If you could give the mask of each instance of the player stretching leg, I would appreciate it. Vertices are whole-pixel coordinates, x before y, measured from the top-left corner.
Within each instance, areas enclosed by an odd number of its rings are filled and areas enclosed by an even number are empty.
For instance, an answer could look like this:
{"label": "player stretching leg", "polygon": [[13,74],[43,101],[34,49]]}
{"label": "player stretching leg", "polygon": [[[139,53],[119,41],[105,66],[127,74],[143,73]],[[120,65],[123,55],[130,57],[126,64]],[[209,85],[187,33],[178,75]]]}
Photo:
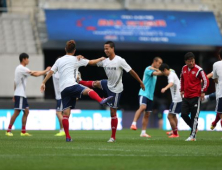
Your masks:
{"label": "player stretching leg", "polygon": [[94,60],[80,59],[80,60],[75,56],[74,55],[76,50],[75,47],[76,43],[72,40],[71,40],[66,43],[66,55],[58,59],[53,66],[51,70],[47,75],[43,81],[41,87],[41,92],[45,92],[45,84],[47,81],[52,75],[52,74],[57,72],[58,71],[60,76],[59,83],[61,93],[63,108],[63,119],[62,121],[66,136],[66,140],[67,142],[71,142],[72,140],[70,135],[69,134],[69,118],[71,111],[72,108],[75,108],[76,100],[76,98],[81,98],[81,95],[87,95],[94,100],[98,101],[101,105],[105,104],[113,98],[112,96],[107,97],[109,98],[101,99],[99,96],[95,91],[84,86],[77,84],[76,79],[75,73],[77,72],[79,67],[84,66],[91,65],[95,65],[99,62],[105,59],[104,57]]}
{"label": "player stretching leg", "polygon": [[43,75],[45,75],[47,71],[49,71],[51,67],[47,67],[47,69],[43,71],[32,71],[30,70],[26,67],[29,63],[29,58],[28,54],[24,53],[23,53],[19,55],[20,65],[17,66],[15,70],[14,90],[14,94],[13,101],[15,102],[14,107],[14,113],[11,118],[10,121],[7,132],[6,133],[7,136],[13,136],[13,133],[11,133],[11,130],[14,123],[21,110],[23,110],[22,125],[22,130],[20,135],[23,136],[31,136],[30,134],[26,132],[26,125],[27,119],[29,112],[29,107],[26,96],[25,92],[26,86],[27,77],[31,75],[32,76],[37,77]]}
{"label": "player stretching leg", "polygon": [[162,63],[162,59],[159,57],[155,57],[151,66],[149,66],[145,69],[143,77],[143,82],[145,85],[145,90],[141,89],[140,88],[139,95],[139,102],[140,106],[138,110],[136,112],[131,127],[132,130],[137,130],[136,124],[142,112],[144,112],[144,114],[142,122],[142,131],[140,137],[152,137],[146,133],[146,129],[147,127],[150,114],[152,111],[153,99],[157,76],[162,75],[162,74],[158,69]]}
{"label": "player stretching leg", "polygon": [[161,65],[159,69],[163,74],[165,76],[167,76],[168,80],[168,85],[165,87],[161,89],[161,93],[165,93],[166,90],[170,88],[172,98],[172,102],[170,106],[168,117],[173,133],[172,134],[168,133],[166,134],[170,135],[169,138],[175,138],[179,137],[177,125],[178,125],[178,121],[176,115],[177,114],[181,113],[182,98],[181,97],[179,89],[180,89],[180,81],[174,70],[170,69],[168,65],[164,63],[164,64]]}
{"label": "player stretching leg", "polygon": [[59,74],[57,71],[56,73],[52,75],[53,79],[53,83],[54,87],[55,95],[57,103],[56,108],[56,114],[58,118],[60,126],[60,132],[54,135],[57,136],[65,136],[64,127],[63,129],[62,120],[63,117],[62,112],[63,107],[62,105],[61,94],[59,88]]}
{"label": "player stretching leg", "polygon": [[79,83],[89,87],[99,88],[106,92],[107,96],[113,96],[114,98],[113,102],[108,102],[109,107],[110,105],[111,121],[111,127],[112,131],[111,138],[106,142],[115,142],[116,138],[116,132],[118,123],[118,119],[116,113],[117,113],[117,109],[119,105],[119,101],[123,90],[123,86],[122,79],[123,70],[130,73],[140,84],[141,88],[145,91],[143,83],[135,71],[129,66],[125,60],[119,56],[115,54],[115,44],[111,41],[107,41],[104,45],[104,51],[106,55],[108,58],[98,63],[97,64],[98,67],[103,67],[105,71],[108,78],[108,80],[94,81],[80,81]]}

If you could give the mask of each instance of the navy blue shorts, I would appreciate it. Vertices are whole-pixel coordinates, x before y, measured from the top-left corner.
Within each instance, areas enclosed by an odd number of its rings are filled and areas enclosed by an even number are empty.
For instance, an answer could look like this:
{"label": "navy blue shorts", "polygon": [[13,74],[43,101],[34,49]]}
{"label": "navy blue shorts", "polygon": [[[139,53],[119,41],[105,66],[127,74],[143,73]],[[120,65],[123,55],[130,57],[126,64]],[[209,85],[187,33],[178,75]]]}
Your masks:
{"label": "navy blue shorts", "polygon": [[27,98],[20,96],[14,96],[15,101],[14,105],[14,109],[17,110],[24,110],[28,108],[29,108],[28,101],[27,103]]}
{"label": "navy blue shorts", "polygon": [[107,85],[107,80],[101,80],[101,82],[102,90],[106,92],[107,96],[113,96],[113,100],[107,103],[109,107],[113,108],[117,108],[119,107],[119,103],[121,96],[122,92],[120,93],[115,93],[110,91]]}
{"label": "navy blue shorts", "polygon": [[56,107],[56,111],[61,112],[63,109],[62,100],[60,99],[55,101],[57,101]]}
{"label": "navy blue shorts", "polygon": [[169,113],[176,114],[177,114],[181,113],[182,103],[183,102],[178,102],[176,103],[172,102],[169,109]]}
{"label": "navy blue shorts", "polygon": [[146,107],[145,111],[148,112],[152,112],[153,105],[153,101],[144,96],[139,95],[139,103],[141,106],[142,104],[147,106]]}
{"label": "navy blue shorts", "polygon": [[222,113],[222,98],[218,98],[220,99],[217,99],[216,110],[217,113]]}
{"label": "navy blue shorts", "polygon": [[68,108],[74,109],[75,107],[76,102],[76,98],[81,98],[81,96],[82,92],[88,87],[86,87],[82,85],[76,84],[78,85],[74,85],[66,88],[61,92],[62,100],[63,110],[67,109]]}

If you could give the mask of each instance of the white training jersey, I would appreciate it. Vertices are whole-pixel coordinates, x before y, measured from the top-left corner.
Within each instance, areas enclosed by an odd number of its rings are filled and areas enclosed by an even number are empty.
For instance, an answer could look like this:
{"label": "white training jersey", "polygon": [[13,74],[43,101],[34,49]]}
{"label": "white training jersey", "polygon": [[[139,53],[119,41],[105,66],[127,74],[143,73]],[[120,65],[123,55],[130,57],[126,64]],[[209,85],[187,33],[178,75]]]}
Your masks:
{"label": "white training jersey", "polygon": [[82,59],[78,60],[76,56],[66,55],[57,60],[51,69],[53,71],[56,73],[58,70],[60,76],[59,81],[60,92],[61,92],[66,88],[77,84],[76,80],[76,76],[74,75],[77,75],[78,69],[79,67],[88,65],[89,61],[90,60],[84,59]]}
{"label": "white training jersey", "polygon": [[171,87],[170,88],[172,98],[172,102],[176,103],[181,102],[182,102],[182,100],[179,89],[180,89],[180,81],[174,70],[170,69],[170,74],[168,76],[168,83],[173,83],[173,86]]}
{"label": "white training jersey", "polygon": [[98,63],[97,64],[98,67],[103,67],[108,78],[108,86],[109,90],[115,93],[119,93],[123,91],[123,87],[122,80],[123,69],[127,72],[128,72],[132,69],[131,68],[124,59],[117,55],[111,60],[108,58]]}
{"label": "white training jersey", "polygon": [[20,64],[20,65],[17,66],[15,70],[15,77],[14,82],[16,87],[14,92],[14,96],[21,96],[26,98],[25,90],[26,90],[27,77],[30,76],[30,70],[26,67]]}
{"label": "white training jersey", "polygon": [[217,61],[219,62],[215,62],[213,65],[213,75],[212,79],[216,79],[217,77],[218,81],[218,84],[216,84],[216,99],[218,99],[222,97],[222,61]]}
{"label": "white training jersey", "polygon": [[56,100],[60,100],[61,98],[61,93],[59,87],[59,74],[57,71],[56,73],[52,75],[53,79],[53,83],[54,87],[55,95]]}

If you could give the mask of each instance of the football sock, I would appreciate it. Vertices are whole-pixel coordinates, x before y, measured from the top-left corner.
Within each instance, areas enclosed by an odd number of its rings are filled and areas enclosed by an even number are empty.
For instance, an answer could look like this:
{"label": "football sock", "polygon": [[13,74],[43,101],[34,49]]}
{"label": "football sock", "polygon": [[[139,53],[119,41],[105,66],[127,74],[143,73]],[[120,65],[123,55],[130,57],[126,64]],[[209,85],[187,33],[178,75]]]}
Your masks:
{"label": "football sock", "polygon": [[14,126],[9,124],[7,132],[11,132],[12,127],[12,126]]}
{"label": "football sock", "polygon": [[133,123],[131,124],[136,126],[137,122],[131,122]]}
{"label": "football sock", "polygon": [[61,131],[59,132],[64,132],[64,128],[63,128],[59,130]]}
{"label": "football sock", "polygon": [[66,138],[71,138],[69,134],[69,117],[67,116],[63,116],[62,122],[66,136]]}
{"label": "football sock", "polygon": [[215,120],[212,122],[213,126],[217,126],[216,125],[220,119],[220,113],[217,113],[216,116]]}
{"label": "football sock", "polygon": [[20,132],[25,133],[26,133],[26,129],[25,126],[22,126],[22,131]]}
{"label": "football sock", "polygon": [[93,82],[95,81],[80,81],[79,84],[81,84],[87,87],[92,88],[93,88]]}
{"label": "football sock", "polygon": [[117,119],[116,115],[112,117],[111,118],[111,124],[112,134],[111,136],[114,140],[116,137],[116,133],[118,122],[118,117]]}
{"label": "football sock", "polygon": [[146,130],[142,130],[141,133],[142,134],[146,134]]}
{"label": "football sock", "polygon": [[89,97],[94,100],[98,101],[99,103],[103,100],[102,99],[94,90],[90,90],[88,93]]}
{"label": "football sock", "polygon": [[178,135],[178,129],[176,127],[174,130],[173,128],[173,133],[174,135]]}

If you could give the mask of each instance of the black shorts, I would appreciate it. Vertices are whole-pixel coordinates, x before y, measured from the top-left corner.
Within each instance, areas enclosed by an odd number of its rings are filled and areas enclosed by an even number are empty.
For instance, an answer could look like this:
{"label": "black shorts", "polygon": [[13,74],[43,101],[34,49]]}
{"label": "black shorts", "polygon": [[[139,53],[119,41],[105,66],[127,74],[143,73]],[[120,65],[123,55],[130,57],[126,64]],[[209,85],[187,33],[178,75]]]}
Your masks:
{"label": "black shorts", "polygon": [[169,109],[169,113],[176,114],[182,113],[181,112],[182,102],[180,102],[176,103],[172,102]]}
{"label": "black shorts", "polygon": [[81,98],[81,96],[82,92],[88,87],[86,87],[82,85],[77,84],[66,88],[61,92],[62,100],[63,110],[67,109],[68,108],[74,109],[75,107],[76,102],[76,98]]}
{"label": "black shorts", "polygon": [[14,105],[14,109],[17,110],[24,110],[28,108],[29,108],[28,101],[27,103],[27,98],[20,96],[14,96],[15,101]]}
{"label": "black shorts", "polygon": [[119,103],[121,96],[122,92],[120,93],[115,93],[109,90],[108,86],[107,85],[107,80],[101,80],[101,84],[102,90],[106,92],[107,96],[113,96],[113,100],[112,100],[108,102],[107,103],[108,106],[112,108],[117,108],[119,107]]}
{"label": "black shorts", "polygon": [[144,96],[139,95],[139,103],[141,106],[142,104],[147,106],[146,107],[145,111],[148,112],[152,112],[153,105],[153,101]]}
{"label": "black shorts", "polygon": [[61,112],[62,112],[63,109],[62,100],[60,99],[55,101],[57,101],[56,107],[56,111]]}

